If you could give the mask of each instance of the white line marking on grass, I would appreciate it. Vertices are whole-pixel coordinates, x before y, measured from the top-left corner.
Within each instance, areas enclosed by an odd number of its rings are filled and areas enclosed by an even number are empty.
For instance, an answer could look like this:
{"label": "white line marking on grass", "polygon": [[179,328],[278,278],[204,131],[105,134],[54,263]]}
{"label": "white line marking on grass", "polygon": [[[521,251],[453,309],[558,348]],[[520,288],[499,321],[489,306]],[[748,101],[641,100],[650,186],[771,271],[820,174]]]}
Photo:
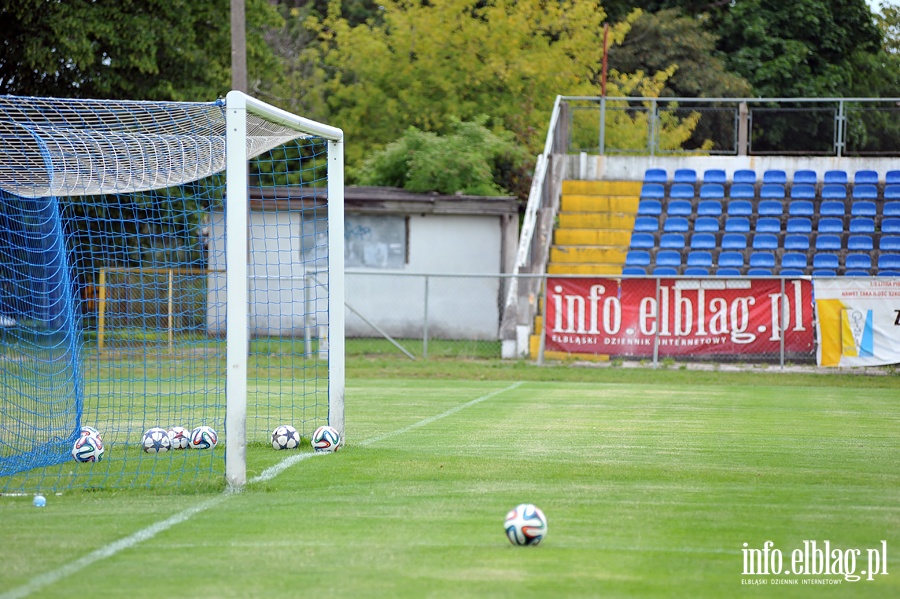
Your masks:
{"label": "white line marking on grass", "polygon": [[[152,538],[158,534],[184,522],[195,515],[217,505],[234,494],[226,492],[182,511],[162,521],[141,530],[127,537],[96,550],[87,555],[57,569],[37,576],[24,585],[1,594],[0,599],[21,599],[48,585],[52,584],[95,563]],[[398,430],[362,441],[359,445],[366,446],[427,425],[520,386],[523,382],[517,382],[509,387],[487,394]],[[304,453],[293,455],[270,467],[248,481],[249,484],[269,481],[296,463],[324,453]]]}
{"label": "white line marking on grass", "polygon": [[399,435],[432,423],[438,420],[454,414],[462,410],[492,398],[498,395],[515,389],[523,384],[521,381],[510,386],[500,390],[492,392],[463,404],[454,407],[444,412],[424,419],[401,429],[365,440],[358,444],[362,446],[367,446]]}

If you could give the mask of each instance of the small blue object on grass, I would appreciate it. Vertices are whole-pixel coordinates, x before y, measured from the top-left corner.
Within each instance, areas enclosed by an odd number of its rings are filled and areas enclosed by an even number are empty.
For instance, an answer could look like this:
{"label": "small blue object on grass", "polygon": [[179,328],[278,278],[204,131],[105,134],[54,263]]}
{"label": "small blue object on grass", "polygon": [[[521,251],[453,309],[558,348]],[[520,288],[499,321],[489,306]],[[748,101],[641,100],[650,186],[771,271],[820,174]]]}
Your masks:
{"label": "small blue object on grass", "polygon": [[33,501],[33,505],[40,508],[46,506],[46,498],[42,495],[39,494],[34,496]]}

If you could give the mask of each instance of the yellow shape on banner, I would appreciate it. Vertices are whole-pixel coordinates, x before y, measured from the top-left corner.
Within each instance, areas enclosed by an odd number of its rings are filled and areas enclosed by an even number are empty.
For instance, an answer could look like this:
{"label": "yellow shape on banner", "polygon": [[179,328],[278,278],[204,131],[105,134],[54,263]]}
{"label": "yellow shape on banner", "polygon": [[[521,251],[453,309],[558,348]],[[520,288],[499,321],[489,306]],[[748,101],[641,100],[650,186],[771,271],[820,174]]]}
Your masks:
{"label": "yellow shape on banner", "polygon": [[854,342],[849,329],[849,324],[846,324],[847,328],[846,337],[843,330],[845,323],[844,311],[846,307],[842,301],[837,299],[818,299],[816,303],[819,324],[820,336],[821,366],[838,366],[844,353],[843,339],[848,339],[849,344]]}

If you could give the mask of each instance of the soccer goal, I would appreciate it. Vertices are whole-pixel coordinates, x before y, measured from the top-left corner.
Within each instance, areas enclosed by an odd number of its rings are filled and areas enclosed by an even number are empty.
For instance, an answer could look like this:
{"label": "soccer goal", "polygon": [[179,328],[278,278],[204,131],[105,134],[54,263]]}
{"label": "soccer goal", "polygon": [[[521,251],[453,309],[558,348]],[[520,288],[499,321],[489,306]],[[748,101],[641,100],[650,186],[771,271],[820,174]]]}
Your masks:
{"label": "soccer goal", "polygon": [[[296,116],[234,90],[223,100],[205,103],[83,100],[0,96],[0,451],[0,492],[186,484],[243,486],[248,451],[271,451],[270,434],[277,425],[292,424],[306,440],[323,423],[344,430],[343,135],[339,129]],[[178,442],[143,446],[144,431],[158,427],[165,429],[211,427],[218,435],[214,448],[177,450]],[[77,440],[93,428],[102,440],[73,452]]]}

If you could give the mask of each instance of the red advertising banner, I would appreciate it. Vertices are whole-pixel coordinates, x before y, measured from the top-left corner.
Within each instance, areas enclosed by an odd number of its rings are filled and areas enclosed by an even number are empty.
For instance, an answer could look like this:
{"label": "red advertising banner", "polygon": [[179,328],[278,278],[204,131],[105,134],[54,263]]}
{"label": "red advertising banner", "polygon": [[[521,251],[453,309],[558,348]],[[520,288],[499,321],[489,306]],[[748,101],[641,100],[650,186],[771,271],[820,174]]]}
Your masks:
{"label": "red advertising banner", "polygon": [[656,279],[592,279],[549,278],[547,282],[545,349],[553,351],[643,357],[653,356],[656,345],[660,356],[780,354],[783,334],[784,352],[811,354],[814,350],[812,286],[809,280],[785,280],[783,296],[781,279],[660,279],[658,289]]}

